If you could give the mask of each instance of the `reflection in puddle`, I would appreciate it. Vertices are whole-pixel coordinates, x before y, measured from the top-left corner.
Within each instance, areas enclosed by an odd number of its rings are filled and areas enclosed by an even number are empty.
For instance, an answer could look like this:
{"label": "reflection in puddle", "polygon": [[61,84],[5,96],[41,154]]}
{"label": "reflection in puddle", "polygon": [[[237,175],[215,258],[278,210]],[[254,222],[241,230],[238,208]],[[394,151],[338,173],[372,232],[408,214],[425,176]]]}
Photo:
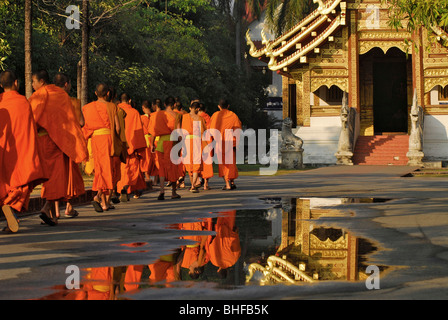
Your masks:
{"label": "reflection in puddle", "polygon": [[[194,222],[170,224],[167,228],[180,230],[186,244],[169,254],[148,265],[92,268],[85,270],[87,274],[77,290],[69,290],[64,286],[60,286],[60,291],[41,299],[98,300],[121,299],[120,295],[137,290],[151,290],[170,287],[193,287],[200,283],[204,283],[216,289],[231,289],[246,285],[304,285],[328,280],[361,281],[366,279],[366,256],[377,250],[369,240],[354,236],[350,231],[329,225],[316,224],[316,220],[322,217],[336,217],[349,218],[355,214],[347,206],[339,207],[336,206],[354,203],[372,203],[388,201],[390,199],[322,198],[265,198],[265,202],[272,206],[268,210],[237,210],[222,212]],[[122,245],[135,253],[144,252],[148,243],[140,242]]]}

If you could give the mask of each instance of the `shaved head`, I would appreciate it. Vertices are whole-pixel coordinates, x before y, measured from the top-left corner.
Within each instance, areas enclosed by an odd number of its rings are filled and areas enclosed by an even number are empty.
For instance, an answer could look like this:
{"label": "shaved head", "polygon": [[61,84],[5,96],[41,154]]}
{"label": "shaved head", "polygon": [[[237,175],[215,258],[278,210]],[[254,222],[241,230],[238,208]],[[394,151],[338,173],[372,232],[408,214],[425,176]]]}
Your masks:
{"label": "shaved head", "polygon": [[69,79],[68,75],[67,75],[63,73],[58,73],[54,76],[53,81],[53,83],[57,86],[63,88],[66,84],[70,83],[70,79]]}
{"label": "shaved head", "polygon": [[96,91],[95,92],[98,98],[106,98],[109,92],[109,88],[107,84],[103,83],[99,83],[96,87]]}
{"label": "shaved head", "polygon": [[50,78],[48,73],[47,70],[43,69],[41,69],[39,70],[34,72],[32,75],[34,77],[39,81],[43,80],[45,84],[49,84],[50,82]]}
{"label": "shaved head", "polygon": [[120,97],[120,101],[123,102],[124,102],[128,103],[131,99],[129,95],[130,94],[124,93],[122,93]]}
{"label": "shaved head", "polygon": [[17,78],[14,72],[10,70],[4,70],[0,75],[0,85],[5,89],[10,89],[14,86],[17,79]]}

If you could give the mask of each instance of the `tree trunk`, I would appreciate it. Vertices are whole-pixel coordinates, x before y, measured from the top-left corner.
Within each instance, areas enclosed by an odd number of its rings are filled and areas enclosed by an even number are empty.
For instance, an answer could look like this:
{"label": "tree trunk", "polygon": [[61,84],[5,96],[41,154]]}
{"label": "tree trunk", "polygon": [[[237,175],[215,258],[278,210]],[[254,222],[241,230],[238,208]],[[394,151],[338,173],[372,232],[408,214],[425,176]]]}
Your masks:
{"label": "tree trunk", "polygon": [[77,65],[77,99],[81,100],[82,92],[82,64],[80,60]]}
{"label": "tree trunk", "polygon": [[82,30],[82,42],[81,65],[81,69],[82,67],[81,74],[82,74],[81,79],[81,107],[88,103],[88,59],[89,37],[89,7],[88,0],[82,0],[82,13],[83,17]]}
{"label": "tree trunk", "polygon": [[32,0],[25,0],[25,21],[24,36],[25,66],[25,94],[28,99],[33,93],[32,82]]}

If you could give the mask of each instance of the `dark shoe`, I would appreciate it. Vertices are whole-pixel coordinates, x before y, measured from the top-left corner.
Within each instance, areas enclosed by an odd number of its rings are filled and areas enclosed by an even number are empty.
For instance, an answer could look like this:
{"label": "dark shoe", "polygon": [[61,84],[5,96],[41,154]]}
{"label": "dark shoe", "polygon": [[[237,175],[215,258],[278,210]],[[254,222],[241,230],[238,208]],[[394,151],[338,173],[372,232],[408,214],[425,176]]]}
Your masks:
{"label": "dark shoe", "polygon": [[115,204],[120,203],[120,199],[118,197],[114,196],[115,197],[111,197],[112,204],[113,203]]}
{"label": "dark shoe", "polygon": [[158,200],[165,200],[164,195],[164,193],[160,193],[157,199]]}
{"label": "dark shoe", "polygon": [[120,202],[126,202],[128,201],[128,197],[127,192],[121,192],[120,198]]}
{"label": "dark shoe", "polygon": [[39,216],[42,220],[44,222],[48,225],[51,226],[55,226],[56,224],[53,220],[44,213],[41,213]]}
{"label": "dark shoe", "polygon": [[96,201],[92,201],[92,205],[93,205],[95,211],[98,212],[103,212],[103,209],[100,203]]}

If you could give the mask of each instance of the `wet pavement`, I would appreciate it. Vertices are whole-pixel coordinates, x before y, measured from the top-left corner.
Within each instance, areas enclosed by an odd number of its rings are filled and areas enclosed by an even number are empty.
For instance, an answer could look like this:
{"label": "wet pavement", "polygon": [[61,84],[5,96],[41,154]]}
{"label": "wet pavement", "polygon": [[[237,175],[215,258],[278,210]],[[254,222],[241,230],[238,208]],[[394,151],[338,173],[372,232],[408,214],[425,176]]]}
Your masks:
{"label": "wet pavement", "polygon": [[[344,167],[335,166],[278,176],[243,176],[237,179],[237,190],[221,191],[222,182],[216,177],[211,182],[212,190],[194,194],[181,190],[182,199],[157,201],[157,191],[145,193],[141,198],[118,204],[114,210],[96,214],[90,206],[77,207],[80,216],[72,219],[60,219],[57,227],[42,225],[37,215],[22,218],[19,234],[0,234],[0,299],[129,299],[141,300],[180,299],[448,299],[448,183],[447,178],[403,177],[417,168],[364,166]],[[225,277],[218,272],[219,263],[225,264]],[[69,287],[76,284],[79,269],[79,287]],[[199,259],[202,268],[193,268]]]}

